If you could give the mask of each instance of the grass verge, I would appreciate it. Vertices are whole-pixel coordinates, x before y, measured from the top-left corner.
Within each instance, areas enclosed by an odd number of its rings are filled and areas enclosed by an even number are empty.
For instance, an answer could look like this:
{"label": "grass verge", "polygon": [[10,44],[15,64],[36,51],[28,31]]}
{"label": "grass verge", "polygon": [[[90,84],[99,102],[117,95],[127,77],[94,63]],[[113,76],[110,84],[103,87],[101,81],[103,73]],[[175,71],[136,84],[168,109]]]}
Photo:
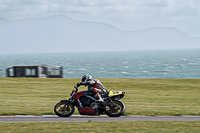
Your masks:
{"label": "grass verge", "polygon": [[86,122],[36,122],[29,122],[21,123],[23,122],[18,123],[4,122],[0,122],[0,132],[5,133],[12,132],[12,133],[16,132],[25,133],[36,133],[45,132],[52,133],[57,132],[72,133],[70,132],[77,133],[87,133],[112,132],[121,132],[125,133],[130,132],[147,133],[164,133],[175,133],[173,132],[180,133],[196,133],[200,131],[200,123],[197,121],[193,121],[185,122],[187,121],[163,122],[165,121],[157,122],[136,121],[122,122],[93,122],[90,121]]}

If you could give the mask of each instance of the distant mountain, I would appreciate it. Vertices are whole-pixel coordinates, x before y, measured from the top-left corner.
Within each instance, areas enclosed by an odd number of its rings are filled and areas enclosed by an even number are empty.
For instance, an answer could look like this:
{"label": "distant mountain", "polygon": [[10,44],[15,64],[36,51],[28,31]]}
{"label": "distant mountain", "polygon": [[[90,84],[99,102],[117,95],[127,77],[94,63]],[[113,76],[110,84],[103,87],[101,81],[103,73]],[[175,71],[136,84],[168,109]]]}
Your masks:
{"label": "distant mountain", "polygon": [[[175,28],[171,27],[154,27],[152,28],[134,31],[122,31],[110,25],[103,23],[83,21],[77,21],[63,15],[56,15],[51,17],[43,18],[32,18],[15,21],[11,22],[9,21],[5,21],[0,24],[0,53],[13,52],[17,53],[32,52],[56,52],[79,51],[96,51],[119,50],[126,50],[149,49],[166,49],[189,48],[200,48],[200,38],[191,38],[183,32]],[[0,19],[0,22],[4,21]]]}
{"label": "distant mountain", "polygon": [[8,20],[1,18],[0,17],[0,22],[7,22]]}

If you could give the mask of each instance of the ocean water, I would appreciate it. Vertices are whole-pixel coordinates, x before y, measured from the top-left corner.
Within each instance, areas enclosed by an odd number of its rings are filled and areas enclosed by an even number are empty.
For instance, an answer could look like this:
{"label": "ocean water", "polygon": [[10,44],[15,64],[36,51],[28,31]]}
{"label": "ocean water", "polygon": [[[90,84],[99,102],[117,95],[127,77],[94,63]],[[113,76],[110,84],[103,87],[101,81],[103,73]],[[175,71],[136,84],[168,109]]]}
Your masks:
{"label": "ocean water", "polygon": [[80,52],[58,53],[49,53],[27,54],[0,54],[0,68],[7,68],[16,65],[47,65],[52,67],[55,66],[63,66],[64,74],[64,78],[81,78],[85,74],[91,74],[95,78],[124,78],[147,79],[153,79],[157,78],[166,79],[200,79],[200,49],[189,49],[187,50],[164,50],[132,51],[94,52]]}

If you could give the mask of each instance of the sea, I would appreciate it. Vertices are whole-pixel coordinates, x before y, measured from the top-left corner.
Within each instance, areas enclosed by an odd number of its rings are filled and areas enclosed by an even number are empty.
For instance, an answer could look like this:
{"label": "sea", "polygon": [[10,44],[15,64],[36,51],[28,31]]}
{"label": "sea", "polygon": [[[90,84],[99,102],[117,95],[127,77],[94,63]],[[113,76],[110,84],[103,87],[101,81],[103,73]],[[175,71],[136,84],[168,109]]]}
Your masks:
{"label": "sea", "polygon": [[17,65],[47,65],[51,67],[56,66],[63,66],[63,78],[81,78],[85,74],[91,74],[95,78],[120,78],[143,79],[200,79],[200,49],[180,49],[178,50],[145,50],[123,51],[117,51],[95,52],[77,52],[55,53],[37,53],[15,54],[0,54],[0,68],[6,68],[11,67]]}

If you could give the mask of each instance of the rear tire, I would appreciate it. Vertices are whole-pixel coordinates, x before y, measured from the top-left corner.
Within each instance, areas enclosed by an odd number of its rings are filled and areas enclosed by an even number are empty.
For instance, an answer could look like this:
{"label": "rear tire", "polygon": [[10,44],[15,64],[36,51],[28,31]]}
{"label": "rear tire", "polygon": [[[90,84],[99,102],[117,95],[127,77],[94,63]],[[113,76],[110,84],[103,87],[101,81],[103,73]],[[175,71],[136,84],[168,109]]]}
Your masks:
{"label": "rear tire", "polygon": [[[118,117],[124,114],[125,110],[125,106],[123,102],[117,100],[113,100],[113,101],[116,106],[117,107],[107,106],[105,107],[105,111],[106,115],[110,116],[111,117]],[[111,104],[111,103],[112,102],[108,103]]]}
{"label": "rear tire", "polygon": [[68,103],[65,108],[66,109],[63,108],[67,101],[64,101],[57,103],[54,108],[54,110],[55,114],[59,116],[60,117],[67,117],[71,116],[74,112],[75,108],[74,110],[74,105],[70,102],[68,102]]}

